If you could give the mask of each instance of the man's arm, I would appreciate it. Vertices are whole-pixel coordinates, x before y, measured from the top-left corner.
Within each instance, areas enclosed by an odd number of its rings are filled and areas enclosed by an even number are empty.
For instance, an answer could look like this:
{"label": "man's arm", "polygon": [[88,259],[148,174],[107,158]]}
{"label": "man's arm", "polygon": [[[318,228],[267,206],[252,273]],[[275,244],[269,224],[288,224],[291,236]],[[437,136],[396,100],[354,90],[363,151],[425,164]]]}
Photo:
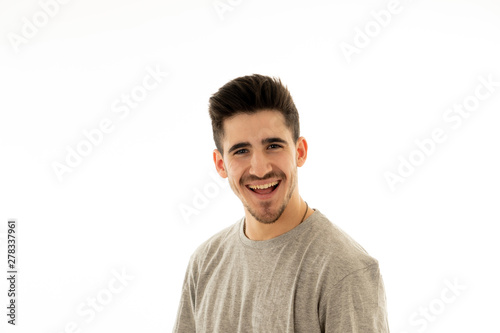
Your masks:
{"label": "man's arm", "polygon": [[382,278],[379,271],[378,262],[365,268],[356,271],[343,278],[340,282],[330,288],[321,298],[319,309],[320,324],[322,328],[322,332],[329,333],[389,333],[387,316],[385,292]]}
{"label": "man's arm", "polygon": [[185,276],[181,298],[178,311],[176,322],[174,326],[173,333],[196,333],[195,316],[195,281],[193,271],[193,262],[194,261],[190,260]]}

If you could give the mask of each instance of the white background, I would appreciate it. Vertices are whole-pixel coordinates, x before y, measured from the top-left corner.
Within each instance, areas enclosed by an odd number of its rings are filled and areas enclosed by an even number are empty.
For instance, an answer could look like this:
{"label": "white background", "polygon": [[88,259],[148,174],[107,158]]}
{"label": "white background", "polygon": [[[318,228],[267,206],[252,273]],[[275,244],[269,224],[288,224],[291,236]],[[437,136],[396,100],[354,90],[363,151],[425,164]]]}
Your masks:
{"label": "white background", "polygon": [[[255,73],[279,77],[288,85],[301,115],[301,133],[309,142],[308,162],[298,171],[301,197],[356,239],[380,264],[386,287],[391,332],[499,332],[498,237],[500,186],[499,132],[500,85],[495,88],[456,129],[442,117],[448,109],[473,96],[482,76],[500,82],[500,4],[495,1],[401,1],[386,25],[378,30],[373,14],[387,9],[389,1],[307,1],[220,0],[232,10],[217,10],[212,0],[195,1],[111,0],[69,1],[49,17],[37,1],[2,0],[0,7],[0,190],[0,232],[2,271],[6,272],[5,237],[8,218],[18,219],[18,326],[6,325],[7,283],[2,277],[0,296],[2,332],[171,332],[175,319],[188,257],[201,242],[243,216],[243,208],[226,183],[216,180],[212,159],[213,141],[207,106],[210,95],[232,78]],[[418,148],[414,140],[430,139],[435,128],[443,129],[447,137],[392,191],[384,175],[397,172],[401,157],[407,160]],[[68,152],[86,140],[83,131],[95,130],[103,119],[109,119],[114,126],[77,165],[59,179],[52,165],[65,162]],[[112,107],[124,95],[139,90],[148,68],[169,73],[126,117]],[[373,29],[364,46],[359,32],[367,27]],[[349,57],[342,52],[342,45],[359,46]],[[115,280],[115,274],[124,273],[129,277],[124,286]],[[38,18],[36,32],[24,26]],[[102,300],[96,311],[89,305],[92,299]],[[462,286],[454,293],[447,289],[450,283]],[[432,318],[418,314],[427,308]],[[192,214],[180,214],[190,206]]]}

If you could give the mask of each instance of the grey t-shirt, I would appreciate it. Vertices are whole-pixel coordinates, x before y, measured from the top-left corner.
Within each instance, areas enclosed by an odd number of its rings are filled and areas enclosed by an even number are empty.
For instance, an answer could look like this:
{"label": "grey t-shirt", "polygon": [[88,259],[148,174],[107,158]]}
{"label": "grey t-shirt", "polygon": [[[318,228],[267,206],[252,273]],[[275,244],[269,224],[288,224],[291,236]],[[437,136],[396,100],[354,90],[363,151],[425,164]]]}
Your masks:
{"label": "grey t-shirt", "polygon": [[307,333],[326,332],[351,333],[389,332],[387,320],[385,292],[377,260],[368,255],[362,247],[315,209],[315,212],[295,228],[273,239],[262,241],[252,241],[243,234],[243,219],[213,236],[197,248],[191,257],[186,274],[174,333],[227,333],[248,332],[269,333],[288,332]]}

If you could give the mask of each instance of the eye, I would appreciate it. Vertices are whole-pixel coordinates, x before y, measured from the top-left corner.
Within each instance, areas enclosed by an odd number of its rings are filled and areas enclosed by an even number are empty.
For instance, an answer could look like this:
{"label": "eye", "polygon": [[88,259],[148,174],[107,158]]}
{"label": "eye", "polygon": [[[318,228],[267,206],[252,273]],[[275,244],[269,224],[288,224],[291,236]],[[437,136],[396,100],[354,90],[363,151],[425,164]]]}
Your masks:
{"label": "eye", "polygon": [[235,150],[234,155],[239,155],[244,153],[247,152],[247,149],[240,149],[236,151]]}
{"label": "eye", "polygon": [[273,149],[281,148],[282,146],[278,144],[272,144],[267,147]]}

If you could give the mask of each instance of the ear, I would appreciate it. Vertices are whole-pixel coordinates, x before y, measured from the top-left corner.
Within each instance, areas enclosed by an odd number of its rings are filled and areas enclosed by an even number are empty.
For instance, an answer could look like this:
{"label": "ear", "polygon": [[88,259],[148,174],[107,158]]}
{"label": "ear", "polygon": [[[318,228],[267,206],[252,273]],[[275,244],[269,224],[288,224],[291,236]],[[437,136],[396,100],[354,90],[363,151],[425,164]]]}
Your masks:
{"label": "ear", "polygon": [[215,166],[215,167],[219,175],[223,178],[227,178],[227,172],[226,172],[224,163],[222,155],[217,149],[214,149],[213,154],[213,158]]}
{"label": "ear", "polygon": [[307,158],[308,145],[306,139],[303,137],[299,137],[299,138],[296,145],[296,158],[297,166],[299,167],[303,166]]}

